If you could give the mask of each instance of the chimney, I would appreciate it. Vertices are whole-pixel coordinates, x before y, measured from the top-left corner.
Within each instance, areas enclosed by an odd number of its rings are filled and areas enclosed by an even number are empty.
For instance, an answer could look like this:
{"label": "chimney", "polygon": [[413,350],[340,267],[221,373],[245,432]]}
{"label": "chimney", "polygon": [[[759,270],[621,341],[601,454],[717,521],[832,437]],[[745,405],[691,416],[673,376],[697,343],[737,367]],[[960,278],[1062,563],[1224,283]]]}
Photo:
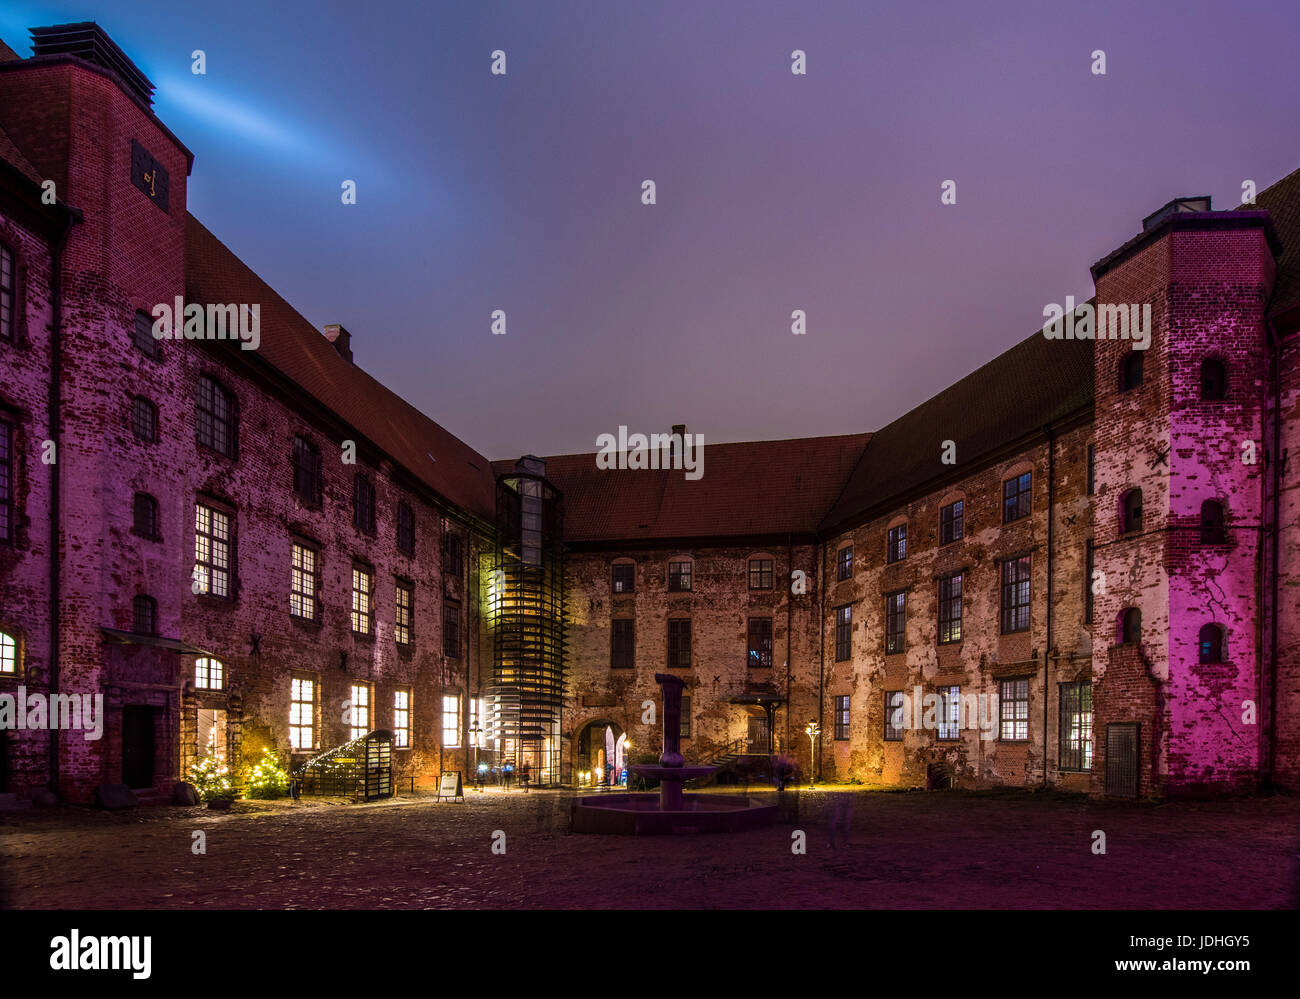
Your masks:
{"label": "chimney", "polygon": [[353,355],[350,342],[352,336],[341,324],[330,324],[323,327],[323,333],[325,338],[332,343],[337,352],[349,363],[353,363]]}
{"label": "chimney", "polygon": [[682,424],[677,424],[672,426],[672,436],[670,443],[671,459],[674,465],[681,460],[684,452],[684,440],[686,433],[686,425]]}

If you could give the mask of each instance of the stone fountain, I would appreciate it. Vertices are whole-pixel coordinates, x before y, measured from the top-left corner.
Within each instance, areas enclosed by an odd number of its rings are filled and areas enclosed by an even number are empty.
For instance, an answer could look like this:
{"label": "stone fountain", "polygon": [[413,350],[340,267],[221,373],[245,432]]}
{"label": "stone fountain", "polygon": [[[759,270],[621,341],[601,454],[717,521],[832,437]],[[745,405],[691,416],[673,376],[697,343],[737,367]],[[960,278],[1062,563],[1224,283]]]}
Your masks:
{"label": "stone fountain", "polygon": [[686,766],[680,750],[681,701],[684,682],[679,676],[656,673],[655,678],[662,690],[663,750],[658,765],[631,765],[628,770],[640,776],[659,780],[659,793],[617,793],[575,798],[571,806],[572,828],[575,833],[652,834],[735,831],[769,824],[776,818],[777,806],[753,801],[741,794],[683,794],[684,781],[712,774],[718,768],[711,766]]}

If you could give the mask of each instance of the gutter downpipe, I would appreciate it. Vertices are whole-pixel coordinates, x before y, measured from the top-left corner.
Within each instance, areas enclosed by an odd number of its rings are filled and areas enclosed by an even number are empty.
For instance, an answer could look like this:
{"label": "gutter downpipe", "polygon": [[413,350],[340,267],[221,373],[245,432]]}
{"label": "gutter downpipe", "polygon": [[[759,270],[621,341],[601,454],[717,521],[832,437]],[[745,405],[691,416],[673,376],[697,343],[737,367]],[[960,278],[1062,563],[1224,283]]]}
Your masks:
{"label": "gutter downpipe", "polygon": [[1043,786],[1045,790],[1048,786],[1048,729],[1050,690],[1049,682],[1050,660],[1053,639],[1052,614],[1054,551],[1054,511],[1055,489],[1054,460],[1054,431],[1049,423],[1045,428],[1048,440],[1049,462],[1048,501],[1047,579],[1046,646],[1044,653],[1043,741]]}
{"label": "gutter downpipe", "polygon": [[1268,703],[1266,716],[1268,720],[1265,746],[1268,758],[1264,771],[1264,787],[1271,789],[1274,785],[1276,774],[1275,766],[1277,729],[1276,711],[1278,672],[1278,646],[1281,504],[1280,490],[1281,482],[1281,343],[1273,319],[1268,319],[1267,326],[1272,341],[1273,423],[1272,475],[1272,524],[1270,580],[1271,595],[1270,620],[1270,673],[1267,689]]}
{"label": "gutter downpipe", "polygon": [[[825,541],[818,536],[817,549],[817,584],[819,592],[820,611],[819,616],[819,671],[818,694],[818,725],[821,726],[824,721],[825,623],[825,589],[822,585],[821,573],[825,556]],[[819,745],[817,756],[811,761],[815,773],[809,776],[815,778],[820,772],[820,757],[824,749],[824,739]]]}

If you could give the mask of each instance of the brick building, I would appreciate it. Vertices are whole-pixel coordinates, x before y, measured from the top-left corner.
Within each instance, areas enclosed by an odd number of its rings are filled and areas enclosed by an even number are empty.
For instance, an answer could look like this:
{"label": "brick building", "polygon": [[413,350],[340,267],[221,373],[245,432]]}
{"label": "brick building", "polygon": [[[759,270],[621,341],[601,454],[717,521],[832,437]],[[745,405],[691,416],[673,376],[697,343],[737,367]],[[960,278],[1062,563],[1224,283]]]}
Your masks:
{"label": "brick building", "polygon": [[[1235,211],[1211,212],[1208,199],[1177,199],[1143,222],[1140,234],[1092,267],[1097,297],[1070,316],[1074,334],[1150,305],[1150,345],[1041,331],[874,434],[707,446],[703,478],[674,469],[601,469],[594,453],[490,462],[355,366],[346,328],[315,329],[185,210],[192,155],[152,112],[150,83],[95,25],[36,29],[31,59],[0,49],[0,696],[102,694],[103,738],[38,726],[0,731],[0,793],[54,787],[65,799],[86,801],[97,784],[123,782],[161,794],[201,754],[240,759],[268,746],[295,764],[374,729],[392,731],[396,772],[422,777],[511,759],[548,783],[600,782],[608,765],[658,747],[656,671],[684,678],[683,752],[701,762],[785,752],[827,777],[897,786],[1057,785],[1095,793],[1160,795],[1300,784],[1300,500],[1286,458],[1300,435],[1300,171]],[[231,324],[226,339],[153,337],[154,308],[181,300]]]}

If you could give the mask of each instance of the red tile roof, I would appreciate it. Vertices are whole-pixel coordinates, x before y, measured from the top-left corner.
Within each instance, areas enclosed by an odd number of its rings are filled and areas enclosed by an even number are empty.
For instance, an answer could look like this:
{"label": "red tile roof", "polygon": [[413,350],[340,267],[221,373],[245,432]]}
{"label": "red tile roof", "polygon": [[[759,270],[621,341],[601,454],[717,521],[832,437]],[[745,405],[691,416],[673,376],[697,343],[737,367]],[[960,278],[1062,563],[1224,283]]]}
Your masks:
{"label": "red tile roof", "polygon": [[495,516],[495,480],[488,460],[355,365],[343,359],[318,330],[283,299],[196,219],[187,214],[186,240],[187,300],[203,303],[243,303],[260,305],[260,356],[379,447],[416,478],[462,509],[491,522]]}
{"label": "red tile roof", "polygon": [[[597,468],[594,453],[546,457],[546,477],[564,493],[565,534],[567,542],[636,541],[798,534],[810,534],[841,488],[871,435],[865,433],[836,436],[726,444],[704,444],[703,477],[689,481],[682,470],[622,470]],[[514,469],[512,460],[493,463],[498,474]]]}
{"label": "red tile roof", "polygon": [[1268,312],[1278,313],[1300,304],[1300,168],[1258,194],[1255,204],[1240,205],[1238,210],[1267,210],[1275,231],[1282,245],[1282,253],[1277,261],[1277,276]]}
{"label": "red tile roof", "polygon": [[[833,532],[895,502],[929,482],[973,466],[990,453],[1050,424],[1093,406],[1093,340],[1046,340],[1039,331],[874,434],[846,487],[820,525],[823,532]],[[943,442],[949,439],[956,444],[956,465],[942,464]]]}

